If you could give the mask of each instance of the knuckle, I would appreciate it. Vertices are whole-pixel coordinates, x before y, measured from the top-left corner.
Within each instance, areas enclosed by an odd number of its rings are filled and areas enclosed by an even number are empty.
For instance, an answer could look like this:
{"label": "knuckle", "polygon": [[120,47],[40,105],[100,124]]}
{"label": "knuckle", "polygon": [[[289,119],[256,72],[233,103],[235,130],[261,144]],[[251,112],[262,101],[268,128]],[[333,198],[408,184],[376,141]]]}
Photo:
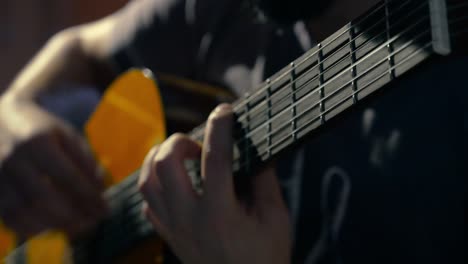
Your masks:
{"label": "knuckle", "polygon": [[168,171],[171,167],[172,162],[170,156],[166,156],[161,158],[156,158],[152,161],[150,165],[153,169],[147,170],[140,175],[140,179],[138,182],[138,186],[139,190],[143,193],[148,193],[153,192],[157,181],[161,178],[168,174]]}
{"label": "knuckle", "polygon": [[142,193],[146,193],[151,189],[150,184],[151,186],[151,180],[152,176],[150,175],[147,177],[138,182],[138,188]]}
{"label": "knuckle", "polygon": [[177,133],[173,133],[175,134],[171,135],[169,139],[176,140],[176,141],[185,139],[186,137],[183,133],[179,133],[179,132]]}
{"label": "knuckle", "polygon": [[157,158],[153,161],[153,165],[154,173],[156,177],[160,177],[167,173],[168,169],[170,169],[173,162],[173,160],[172,155],[169,154],[163,157]]}
{"label": "knuckle", "polygon": [[228,104],[221,104],[211,113],[209,117],[209,121],[213,123],[225,122],[225,120],[229,120],[232,116],[232,107]]}
{"label": "knuckle", "polygon": [[185,135],[181,133],[177,133],[170,137],[169,141],[172,146],[174,149],[178,149],[183,146],[190,142],[190,139]]}

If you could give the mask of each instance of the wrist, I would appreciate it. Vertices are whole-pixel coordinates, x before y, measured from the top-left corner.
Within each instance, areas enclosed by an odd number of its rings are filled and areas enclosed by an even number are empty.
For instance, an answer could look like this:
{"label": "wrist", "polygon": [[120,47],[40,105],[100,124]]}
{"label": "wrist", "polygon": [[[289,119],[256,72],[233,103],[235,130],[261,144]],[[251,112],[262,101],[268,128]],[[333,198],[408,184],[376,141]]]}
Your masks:
{"label": "wrist", "polygon": [[0,106],[2,110],[16,108],[21,105],[29,105],[34,104],[34,98],[37,96],[30,94],[26,94],[18,93],[14,91],[6,91],[0,98]]}

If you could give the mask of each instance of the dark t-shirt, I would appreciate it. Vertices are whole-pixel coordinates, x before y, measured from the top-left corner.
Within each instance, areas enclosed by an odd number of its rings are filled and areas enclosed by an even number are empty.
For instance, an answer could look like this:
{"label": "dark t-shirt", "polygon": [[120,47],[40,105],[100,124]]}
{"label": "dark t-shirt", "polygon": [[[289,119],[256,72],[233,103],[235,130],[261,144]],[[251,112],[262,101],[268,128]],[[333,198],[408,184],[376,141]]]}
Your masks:
{"label": "dark t-shirt", "polygon": [[[451,60],[430,65],[400,82],[397,87],[391,87],[382,96],[351,113],[332,129],[309,141],[291,157],[285,157],[279,161],[278,171],[294,224],[294,263],[465,263],[465,227],[468,155],[468,96],[466,76],[468,58],[456,58]],[[290,28],[279,29],[268,23],[260,22],[235,0],[140,0],[131,3],[121,11],[114,44],[115,66],[122,71],[133,66],[145,66],[157,72],[163,72],[194,80],[223,86],[240,96],[254,88],[264,79],[310,48],[314,42],[301,21]],[[176,99],[166,96],[168,105]]]}

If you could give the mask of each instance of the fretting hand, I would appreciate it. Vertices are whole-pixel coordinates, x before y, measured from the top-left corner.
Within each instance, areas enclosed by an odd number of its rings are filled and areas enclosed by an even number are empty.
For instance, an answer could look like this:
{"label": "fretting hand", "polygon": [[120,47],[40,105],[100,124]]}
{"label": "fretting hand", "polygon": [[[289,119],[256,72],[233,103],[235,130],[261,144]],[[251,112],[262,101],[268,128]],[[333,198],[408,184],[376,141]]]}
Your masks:
{"label": "fretting hand", "polygon": [[[253,178],[253,203],[248,208],[237,199],[234,189],[232,170],[232,111],[230,105],[221,105],[212,113],[207,123],[206,134],[203,148],[196,142],[183,135],[173,135],[159,147],[152,150],[147,157],[140,175],[140,188],[146,200],[144,212],[153,224],[158,232],[168,243],[177,256],[185,263],[290,263],[291,244],[289,216],[280,192],[280,188],[273,169],[267,169]],[[203,191],[201,195],[194,191],[189,176],[184,167],[184,160],[200,159],[202,164]]]}

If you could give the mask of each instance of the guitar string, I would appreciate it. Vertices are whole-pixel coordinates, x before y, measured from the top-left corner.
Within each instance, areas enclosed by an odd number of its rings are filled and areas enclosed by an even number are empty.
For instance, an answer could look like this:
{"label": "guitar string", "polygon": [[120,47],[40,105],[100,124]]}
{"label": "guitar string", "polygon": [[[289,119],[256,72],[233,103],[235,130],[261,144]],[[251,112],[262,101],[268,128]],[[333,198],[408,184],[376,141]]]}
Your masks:
{"label": "guitar string", "polygon": [[[329,85],[330,85],[340,77],[345,74],[355,67],[359,65],[359,63],[351,63],[351,65],[347,68],[343,69],[338,73],[332,77],[323,84],[311,89],[312,90],[303,96],[306,97],[312,94],[317,91],[320,91]],[[318,81],[319,76],[323,76],[327,72],[323,72],[314,77],[295,89],[290,93],[278,100],[275,104],[279,105],[282,103],[292,100],[292,97],[296,95],[303,90],[309,89],[306,87],[313,82]],[[258,131],[271,123],[270,121],[274,121],[275,116],[281,116],[284,112],[288,110],[288,106],[286,106],[280,110],[270,119],[265,121],[267,123],[260,123],[255,127],[248,129],[250,130],[246,136],[249,137],[258,132]],[[363,58],[357,61],[360,62],[367,59],[369,55],[386,48],[386,44],[390,41],[388,39],[387,42],[382,43],[373,50],[369,51]],[[418,21],[404,31],[399,34],[404,34],[411,30],[418,25],[428,19],[428,17],[423,17]],[[258,111],[256,115],[249,117],[252,120],[262,116],[266,116],[267,113],[264,111]],[[351,57],[356,53],[352,52],[344,56],[347,56],[339,61],[342,61],[348,59],[351,61]],[[299,78],[289,83],[285,87],[290,86],[299,82],[303,80]],[[242,123],[241,118],[238,118],[237,122]],[[383,32],[379,34],[384,34],[387,32]],[[263,105],[268,102],[264,102]],[[245,114],[249,116],[249,113]],[[331,68],[328,70],[332,70]],[[297,100],[301,100],[301,98]]]}
{"label": "guitar string", "polygon": [[[355,25],[350,27],[324,45],[316,51],[312,53],[300,62],[296,64],[296,68],[302,64],[307,62],[307,60],[316,55],[320,52],[325,48],[331,44],[337,39],[345,34],[349,34],[351,29],[352,30],[360,24],[365,22],[369,17],[378,11],[382,8],[388,7],[389,3],[397,0],[390,0],[386,2],[383,2],[372,12],[363,18],[358,21]],[[269,84],[264,83],[260,85],[259,89],[256,89],[253,94],[249,95],[245,97],[239,102],[235,102],[235,106],[239,106],[237,110],[242,110],[243,107],[245,107],[245,104],[250,103],[247,99],[261,94],[267,91],[269,86],[273,85],[275,81],[283,78],[291,74],[292,70],[290,70],[283,73],[279,76],[274,78],[274,80]],[[377,21],[376,24],[380,23],[383,19],[387,19],[391,16],[400,11],[405,5],[415,0],[407,0],[396,8],[392,12],[387,15],[389,16]],[[454,4],[452,3],[447,6],[448,12],[465,7],[468,3],[458,3]],[[418,9],[428,4],[428,1],[423,1],[421,5],[416,8]],[[363,36],[364,32],[356,36],[358,37]],[[350,40],[353,42],[356,38]],[[406,14],[407,17],[410,14]]]}
{"label": "guitar string", "polygon": [[[203,133],[204,125],[206,124],[202,124],[193,129],[191,134],[198,134]],[[448,7],[448,11],[454,11],[457,9],[468,5],[468,4],[464,3],[462,4],[454,5]],[[285,72],[280,76],[274,79],[281,79],[291,74],[291,72]],[[366,44],[364,43],[352,53],[351,54],[353,56],[354,52],[358,51]],[[254,94],[248,96],[251,98],[261,93],[262,92],[257,92]],[[274,82],[269,83],[271,84],[266,85],[266,90],[274,84]],[[259,105],[255,105],[251,110],[250,112],[253,112],[258,106]],[[334,54],[327,56],[323,62],[331,57],[333,57]],[[419,8],[424,7],[427,3],[428,2],[424,2],[423,4],[418,7]],[[243,119],[247,114],[242,114],[239,118],[239,119]],[[297,79],[298,80],[303,77],[307,72],[305,74],[301,74]],[[343,58],[342,58],[333,64],[336,64],[343,60]],[[284,96],[281,100],[286,99],[284,98],[288,99],[288,95]],[[334,68],[329,68],[323,72],[325,73],[329,70],[331,70]],[[354,38],[349,41],[351,42],[356,40],[356,38]],[[385,31],[379,33],[379,35],[387,32]],[[244,100],[242,101],[246,104],[248,100]],[[365,34],[369,30],[365,30],[367,31],[359,35]],[[233,109],[236,110],[242,110],[242,108],[238,108],[240,109]],[[297,88],[296,92],[300,92]],[[265,103],[263,99],[261,103]],[[346,48],[346,46],[345,46],[340,49],[345,48]],[[296,67],[300,66],[299,65],[298,63]],[[286,86],[290,84],[288,83],[287,82]],[[398,24],[401,21],[397,21]],[[366,40],[367,43],[370,40]],[[249,99],[247,98],[241,98],[244,99]],[[198,136],[196,137],[200,137],[202,136]],[[314,79],[310,80],[313,81]],[[255,115],[253,118],[256,117]],[[262,85],[259,86],[262,87]],[[393,26],[392,24],[391,27]],[[280,89],[279,87],[278,90]]]}
{"label": "guitar string", "polygon": [[[382,18],[375,24],[358,35],[354,38],[349,41],[354,41],[371,30],[377,25],[382,22],[386,18]],[[372,41],[375,37],[373,38],[368,40],[350,54],[348,55],[352,55],[360,51],[362,47],[366,45],[368,42]],[[317,67],[317,65],[310,69],[304,73],[296,79],[296,83],[297,82],[303,79],[304,75],[313,70]],[[399,6],[397,11],[395,9],[393,15],[397,12],[398,11],[400,11],[400,8],[405,5],[409,2],[414,0],[407,0],[400,6]],[[323,63],[335,55],[335,53],[340,51],[341,49],[346,47],[342,47],[342,48],[334,53],[328,56],[321,62]],[[203,133],[203,126],[204,124],[201,125],[194,129],[195,131],[197,128],[200,133]],[[336,67],[332,66],[328,68],[321,74],[324,74],[331,70],[336,69],[334,68]],[[301,91],[303,87],[307,86],[308,83],[305,84],[295,91],[297,93]],[[427,3],[425,1],[423,4],[417,7],[417,9],[424,7]],[[282,101],[289,98],[288,95],[281,98],[281,102]],[[381,31],[377,36],[382,35],[380,34],[384,34],[388,31]],[[377,8],[379,9],[385,6],[385,3],[384,3]],[[323,44],[322,48],[326,48],[328,46]],[[241,120],[244,115],[239,116],[239,120]],[[334,64],[338,63],[343,59],[341,59],[336,62],[334,62]],[[362,19],[359,23],[362,23],[366,20]],[[398,22],[394,25],[391,26],[397,26],[395,25],[399,23],[402,21],[396,21]],[[328,43],[328,45],[334,42],[333,41],[333,40]],[[258,116],[259,115],[251,117],[252,119]],[[379,11],[375,9],[373,13]],[[273,81],[270,85],[274,85]],[[407,15],[406,19],[410,14],[407,14]],[[297,64],[297,68],[299,65],[301,64]],[[279,91],[282,88],[278,88]],[[313,81],[312,79],[308,82]],[[367,18],[368,16],[364,17]],[[356,26],[358,25],[357,23]],[[256,107],[259,105],[255,106]],[[123,184],[122,187],[124,186]]]}
{"label": "guitar string", "polygon": [[[357,39],[361,38],[379,26],[386,26],[379,23],[384,22],[392,16],[396,15],[400,11],[405,11],[400,9],[396,11],[396,10],[387,17],[382,18],[366,30],[354,37],[348,40],[338,49],[318,63],[306,71],[300,74],[295,80],[297,82],[305,78],[307,74],[312,72],[322,65],[323,65],[340,52],[348,48],[350,43],[354,43]],[[392,29],[404,22],[402,18],[384,31],[382,31],[371,38],[367,39],[357,48],[347,53],[340,58],[333,62],[331,66],[319,73],[312,79],[307,82],[317,80],[322,75],[324,75],[330,71],[335,69],[336,65],[345,60],[349,59],[364,48],[378,38],[387,33]],[[252,119],[263,114],[251,115],[255,110],[267,103],[264,99],[262,101],[251,108],[248,113],[244,113],[239,117],[239,121],[244,119],[248,116]],[[427,2],[423,2],[422,4],[415,8],[405,15],[404,19],[408,18],[414,13],[418,12],[428,4]],[[280,78],[289,77],[297,70],[297,65],[293,63],[293,67]],[[281,92],[281,88],[282,88],[292,84],[288,82],[286,84],[277,88],[275,92]],[[276,104],[278,104],[290,98],[286,96],[280,99]],[[270,83],[266,90],[270,87],[274,85],[274,83]],[[269,96],[273,99],[275,97],[275,93]],[[237,109],[233,109],[239,111],[244,109],[241,108]],[[298,88],[294,92],[299,93]],[[399,7],[403,9],[403,6]],[[412,0],[407,0],[408,2]]]}
{"label": "guitar string", "polygon": [[[346,101],[350,99],[352,95],[351,96],[347,98],[344,100],[341,101]],[[304,125],[303,127],[299,128],[299,130],[300,130],[304,129]],[[389,73],[387,72],[384,73],[385,75]],[[141,203],[141,199],[140,201],[137,202],[140,203]],[[377,80],[381,78],[380,76]],[[427,44],[428,46],[431,42],[428,44]],[[387,56],[390,57],[392,56]],[[339,102],[342,103],[344,102]],[[311,124],[306,124],[309,125]],[[290,137],[289,135],[288,137]]]}
{"label": "guitar string", "polygon": [[[290,132],[273,145],[269,146],[266,150],[262,152],[257,154],[258,158],[269,153],[271,149],[276,147],[276,145],[280,144],[286,139],[291,139],[291,135],[300,131],[304,129],[304,126],[310,125],[310,122],[315,122],[321,119],[321,116],[326,115],[340,105],[353,98],[358,92],[377,81],[388,74],[396,68],[391,66],[389,69],[385,69],[385,71],[379,75],[374,80],[367,84],[361,89],[354,91],[348,96],[334,104],[328,109],[315,116],[304,125]],[[398,53],[409,47],[415,40],[424,36],[430,31],[426,30],[425,32],[421,33],[414,39],[410,41],[400,48],[393,53],[377,62],[371,67],[366,70],[362,75],[367,73],[368,71],[372,71],[393,56]],[[292,117],[292,119],[296,119],[306,114],[315,108],[320,104],[316,102],[316,104],[309,107],[304,110],[300,113]],[[348,86],[355,80],[360,78],[362,76],[359,76],[344,84],[333,92],[330,94],[332,95],[340,91]],[[290,127],[290,123],[286,123],[281,126],[276,130],[271,132],[274,134],[279,131],[286,127]],[[398,66],[402,64],[408,60],[407,56],[403,61],[395,65]],[[259,142],[264,142],[270,135],[267,136],[257,141]],[[245,167],[244,163],[240,163],[239,168]],[[255,143],[249,147],[255,147],[259,145]],[[325,96],[322,101],[327,99]],[[239,159],[233,162],[240,161]]]}
{"label": "guitar string", "polygon": [[[355,25],[348,28],[338,35],[325,44],[323,42],[319,43],[322,45],[316,51],[312,52],[299,62],[296,63],[297,68],[298,67],[307,62],[311,58],[316,55],[324,49],[330,45],[334,43],[335,40],[346,34],[349,34],[351,29],[353,29],[359,25],[363,23],[370,17],[374,14],[378,12],[382,8],[388,6],[388,4],[399,0],[391,0],[387,1],[383,1],[371,12],[364,17],[358,20]],[[258,88],[251,94],[249,94],[241,99],[243,100],[238,101],[234,103],[234,110],[240,110],[245,107],[248,102],[247,98],[251,98],[267,91],[268,87],[274,84],[275,82],[280,81],[280,79],[291,74],[291,71],[286,70],[286,71],[278,76],[274,76],[270,78],[270,84],[264,83],[260,84]],[[418,0],[409,0],[412,1],[420,1]],[[408,2],[404,2],[405,5]],[[328,41],[328,39],[323,40]]]}
{"label": "guitar string", "polygon": [[[329,112],[333,110],[338,106],[344,103],[353,97],[357,92],[353,92],[352,94],[346,97],[342,100],[336,103],[325,111],[316,116],[313,120],[308,122],[314,122],[321,118],[321,116],[325,115]],[[388,59],[398,53],[407,48],[412,44],[408,42],[397,50],[392,54],[376,63],[370,68],[366,69],[366,71],[360,74],[362,75],[372,70],[380,65]],[[325,97],[317,103],[306,109],[301,113],[291,118],[296,119],[300,117],[309,112],[315,108],[320,104],[320,101],[324,101],[329,98]],[[361,76],[358,76],[349,82],[344,84],[331,93],[328,97],[330,97],[350,85],[350,84]],[[301,127],[291,132],[276,143],[278,144],[282,143],[285,139],[292,138],[290,136],[305,128]],[[376,81],[377,81],[395,69],[395,67],[391,67],[376,77]],[[468,21],[468,16],[465,16],[463,20],[457,18],[449,21],[452,26],[453,22]],[[425,33],[429,33],[429,30],[424,31],[426,32],[421,33],[410,42],[412,42],[419,38],[423,37]],[[290,125],[291,124],[285,124],[276,130],[271,132],[274,134],[277,132]],[[464,33],[468,31],[468,29],[458,32],[454,32],[452,38],[460,33]],[[260,157],[268,153],[269,149],[267,147],[267,150],[257,155]],[[266,140],[268,136],[257,141],[262,142]],[[249,147],[254,147],[259,144],[254,144]],[[246,165],[242,164],[239,165],[240,168]],[[372,83],[365,85],[367,86],[373,84]],[[407,61],[406,57],[403,62]],[[274,145],[269,148],[275,147]],[[359,91],[363,89],[359,89]],[[400,65],[401,63],[397,64]]]}
{"label": "guitar string", "polygon": [[[306,88],[306,86],[317,79],[320,75],[316,76],[303,85],[299,89],[295,89],[292,93],[288,94],[280,99],[276,104],[279,104],[287,100],[290,100],[292,96],[296,95],[302,88]],[[266,113],[259,110],[257,115],[251,116],[249,117],[251,120],[257,117],[262,115],[266,115]],[[351,52],[351,54],[350,55],[346,54],[344,58],[340,59],[337,63],[337,64],[341,61],[348,59],[348,56],[351,56],[360,49],[358,48],[355,52]],[[267,120],[267,124],[264,123],[256,127],[252,128],[250,128],[250,133],[257,128],[263,127],[269,123]],[[463,7],[468,5],[468,4],[461,4],[455,7],[451,7],[450,10],[451,11],[457,8]],[[427,3],[427,2],[417,7],[420,8],[424,7]],[[319,86],[314,89],[319,90],[325,87],[322,87]],[[343,74],[347,71],[343,70],[338,74]],[[277,114],[280,115],[284,112],[283,109]],[[424,18],[417,22],[415,23],[419,23],[423,22]],[[380,35],[384,33],[388,32],[389,28],[388,30],[380,33],[378,34]],[[302,76],[297,78],[298,82],[300,78],[306,74],[303,74]],[[285,87],[292,84],[288,83],[287,83],[284,87]],[[240,117],[239,116],[238,121],[239,121],[244,118]],[[264,99],[262,103],[262,105],[266,103]],[[326,72],[325,70],[321,75],[325,74]],[[332,68],[327,69],[332,71]],[[296,82],[292,82],[293,85]],[[249,113],[248,113],[244,115],[249,115]],[[397,23],[401,22],[401,20],[398,22]],[[381,46],[381,48],[385,48],[383,47]],[[312,93],[313,91],[309,92]],[[409,13],[408,16],[410,15]]]}
{"label": "guitar string", "polygon": [[[452,3],[452,5],[449,5],[447,9],[449,12],[452,11],[456,11],[456,9],[459,9],[468,5],[468,3],[464,3],[460,4],[459,3],[455,4]],[[201,138],[201,136],[197,134],[201,134],[203,133],[204,125],[206,124],[201,124],[192,130],[191,134],[193,134],[197,136],[195,137]],[[249,95],[249,97],[253,97],[258,95],[257,93],[265,92],[265,90],[261,91],[260,90],[263,86],[267,86],[262,88],[267,88],[273,84],[274,84],[274,81],[267,85],[264,84],[264,83],[260,85],[260,88],[256,90],[255,94]],[[288,75],[287,71],[286,73],[281,74],[281,76],[274,78],[277,79],[284,78],[284,77],[289,75],[290,73]],[[347,32],[348,31],[344,31],[340,36]],[[234,104],[238,103],[240,106],[240,103],[236,102],[234,102]],[[243,100],[245,104],[247,100]],[[350,40],[354,42],[355,39]],[[322,47],[324,48],[327,46],[325,45]],[[328,44],[332,44],[332,41],[329,43]],[[304,64],[307,61],[303,61]],[[241,111],[241,108],[237,109]],[[366,16],[363,20],[367,18]],[[247,99],[245,98],[240,98],[243,99]],[[329,57],[325,58],[328,59]],[[299,64],[296,65],[299,66]],[[314,55],[309,55],[312,56]]]}
{"label": "guitar string", "polygon": [[[413,24],[413,25],[386,42],[385,42],[367,54],[360,60],[351,65],[347,68],[342,70],[337,74],[331,78],[325,83],[315,88],[300,99],[292,104],[280,110],[273,116],[267,120],[256,127],[250,130],[247,134],[243,135],[242,139],[235,142],[235,145],[239,145],[245,141],[250,139],[263,128],[267,126],[289,110],[297,106],[305,100],[311,96],[317,91],[319,91],[332,83],[339,77],[348,72],[352,69],[357,66],[362,62],[369,58],[372,54],[386,47],[402,36],[404,34],[412,30],[416,26],[423,22],[429,17],[425,16],[418,21]],[[290,100],[292,96],[294,96],[299,89],[295,89],[290,93],[283,97]],[[314,106],[315,107],[328,100],[330,96],[328,96],[318,101]],[[300,87],[306,87],[310,82],[315,80],[315,76],[314,79],[310,80]],[[351,80],[352,81],[347,83],[343,86],[349,86],[356,78]],[[275,132],[280,130],[289,124],[284,124],[284,125],[275,131]],[[266,115],[268,114],[262,111],[261,115]],[[356,77],[362,77],[363,73]],[[330,93],[334,94],[338,89]],[[265,140],[264,137],[261,141]]]}
{"label": "guitar string", "polygon": [[[308,112],[318,107],[325,102],[334,96],[336,93],[349,86],[355,81],[366,75],[368,73],[376,68],[393,56],[403,50],[407,48],[412,44],[414,40],[424,35],[419,33],[416,38],[409,42],[404,45],[388,56],[380,60],[371,67],[367,69],[341,86],[336,89],[328,95],[313,103],[313,105],[308,108],[303,112]],[[298,106],[312,96],[313,96],[316,91],[326,87],[327,83],[317,88],[294,103],[288,106],[280,112],[254,130],[245,135],[238,141],[234,144],[239,144],[243,143],[248,140],[252,139],[253,136],[259,132],[261,132],[261,129],[273,122],[277,119],[280,118],[283,113],[287,113],[289,111],[293,108]],[[274,130],[269,133],[264,137],[259,140],[261,142],[275,136],[275,134],[290,125],[289,123],[284,123]],[[358,65],[358,64],[351,64],[348,68],[343,70],[341,74],[350,70]],[[383,44],[383,46],[373,52],[373,53],[385,48],[387,44]],[[323,116],[323,112],[320,112],[319,116]],[[334,77],[335,78],[340,76],[340,74]],[[294,115],[291,120],[295,119]],[[427,33],[427,31],[423,33]],[[370,56],[373,54],[369,54]]]}

